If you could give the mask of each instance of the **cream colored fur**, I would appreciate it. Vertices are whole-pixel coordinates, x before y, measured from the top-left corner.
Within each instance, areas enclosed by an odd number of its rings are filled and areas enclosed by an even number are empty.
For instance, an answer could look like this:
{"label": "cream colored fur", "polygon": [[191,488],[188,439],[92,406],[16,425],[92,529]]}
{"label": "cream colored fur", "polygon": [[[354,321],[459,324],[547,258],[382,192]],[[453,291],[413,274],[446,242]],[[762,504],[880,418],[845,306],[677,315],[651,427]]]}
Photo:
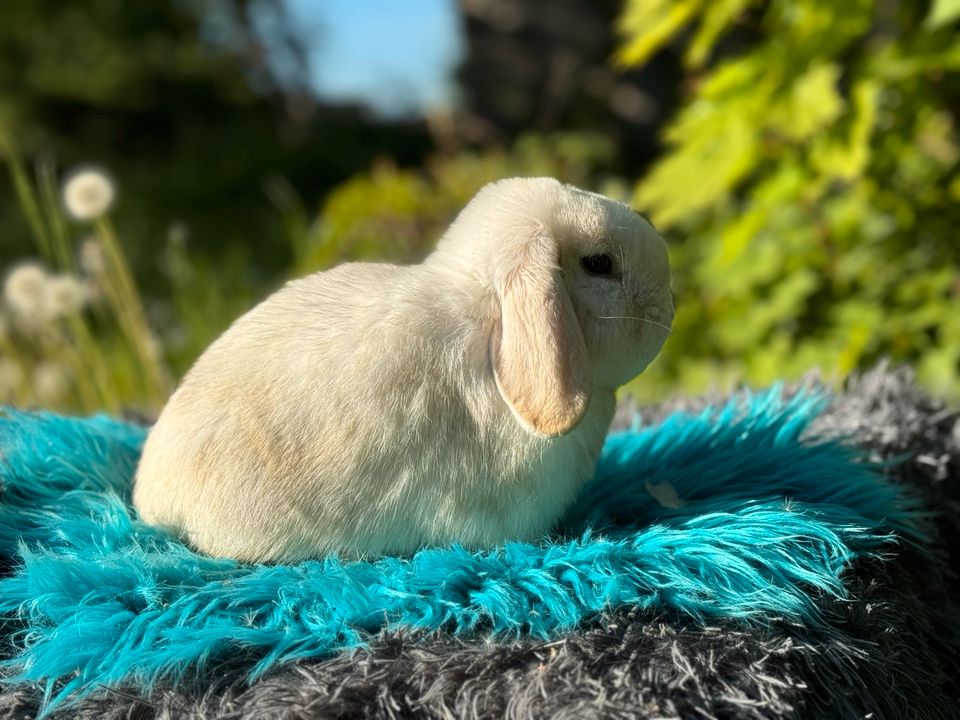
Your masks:
{"label": "cream colored fur", "polygon": [[[291,282],[239,319],[205,351],[171,397],[147,439],[135,481],[134,502],[145,521],[167,527],[203,552],[250,561],[292,561],[337,552],[352,556],[413,552],[423,546],[458,542],[470,548],[487,548],[507,540],[536,540],[550,530],[591,474],[614,411],[616,388],[640,373],[660,350],[673,317],[666,246],[649,223],[620,203],[545,178],[505,180],[486,186],[463,211],[430,256],[420,265],[347,264]],[[580,266],[581,256],[607,252],[615,261],[615,277],[593,277]]]}

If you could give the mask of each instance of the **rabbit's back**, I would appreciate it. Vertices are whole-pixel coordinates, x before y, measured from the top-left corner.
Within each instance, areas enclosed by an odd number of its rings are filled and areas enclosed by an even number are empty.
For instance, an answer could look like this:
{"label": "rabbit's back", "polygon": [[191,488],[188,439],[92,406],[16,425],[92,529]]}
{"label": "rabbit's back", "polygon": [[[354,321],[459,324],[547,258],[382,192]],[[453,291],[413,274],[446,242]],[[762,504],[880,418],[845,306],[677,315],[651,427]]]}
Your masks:
{"label": "rabbit's back", "polygon": [[[168,526],[205,552],[251,560],[297,559],[339,550],[357,554],[412,551],[422,545],[458,540],[468,546],[493,545],[502,537],[532,538],[546,531],[588,475],[613,411],[613,399],[599,394],[578,429],[557,441],[517,432],[487,367],[485,313],[467,314],[428,267],[349,264],[290,283],[240,319],[203,354],[172,397],[148,439],[137,477],[134,500],[147,521]],[[532,478],[551,478],[548,487]]]}

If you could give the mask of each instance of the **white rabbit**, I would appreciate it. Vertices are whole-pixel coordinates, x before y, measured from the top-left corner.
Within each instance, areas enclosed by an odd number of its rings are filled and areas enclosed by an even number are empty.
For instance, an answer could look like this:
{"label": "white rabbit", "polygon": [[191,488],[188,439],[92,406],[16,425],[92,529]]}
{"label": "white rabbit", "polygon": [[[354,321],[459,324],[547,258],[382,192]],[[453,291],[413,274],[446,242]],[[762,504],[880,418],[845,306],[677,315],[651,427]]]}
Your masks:
{"label": "white rabbit", "polygon": [[239,319],[205,351],[171,397],[148,437],[136,475],[133,499],[144,521],[169,528],[201,552],[248,561],[294,561],[336,552],[349,556],[411,553],[422,546],[458,543],[470,548],[489,548],[508,540],[536,540],[549,531],[591,475],[615,409],[615,390],[641,372],[659,351],[669,333],[673,312],[666,244],[650,224],[624,204],[545,178],[513,178],[489,184],[468,204],[426,260],[414,266],[350,263],[291,282]]}

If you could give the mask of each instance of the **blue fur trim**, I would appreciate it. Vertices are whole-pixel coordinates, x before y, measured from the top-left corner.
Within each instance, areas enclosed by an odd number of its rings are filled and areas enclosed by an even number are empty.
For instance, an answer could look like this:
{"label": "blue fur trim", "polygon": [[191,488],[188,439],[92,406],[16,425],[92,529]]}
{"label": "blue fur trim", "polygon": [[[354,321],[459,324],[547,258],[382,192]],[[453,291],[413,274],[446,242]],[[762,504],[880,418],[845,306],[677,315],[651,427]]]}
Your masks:
{"label": "blue fur trim", "polygon": [[[84,419],[9,410],[0,413],[0,563],[13,564],[13,573],[0,580],[0,616],[20,625],[13,637],[16,654],[4,662],[12,683],[39,682],[46,688],[47,712],[70,695],[86,693],[100,684],[149,686],[161,679],[177,680],[243,648],[256,653],[252,679],[280,663],[358,646],[384,627],[411,626],[467,634],[556,636],[610,606],[630,605],[676,612],[698,622],[727,619],[760,624],[777,619],[816,625],[818,596],[844,597],[843,573],[855,558],[878,554],[898,537],[920,542],[916,509],[850,448],[836,441],[811,441],[800,437],[828,400],[818,393],[783,398],[779,387],[757,395],[746,394],[696,415],[676,413],[657,425],[610,436],[592,481],[556,536],[539,545],[509,543],[493,552],[472,553],[458,547],[422,550],[410,558],[388,558],[372,562],[344,562],[335,557],[285,566],[251,566],[197,555],[176,540],[139,522],[129,507],[130,482],[145,433],[141,428],[100,416]],[[655,486],[668,481],[685,504],[678,508],[663,508],[645,488],[645,481]]]}

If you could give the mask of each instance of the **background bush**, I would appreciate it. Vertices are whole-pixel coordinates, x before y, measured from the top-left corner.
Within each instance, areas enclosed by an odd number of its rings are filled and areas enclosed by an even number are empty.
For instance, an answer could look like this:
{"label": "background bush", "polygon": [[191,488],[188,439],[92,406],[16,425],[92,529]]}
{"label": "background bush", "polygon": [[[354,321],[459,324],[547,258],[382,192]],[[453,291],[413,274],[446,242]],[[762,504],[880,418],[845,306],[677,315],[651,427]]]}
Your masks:
{"label": "background bush", "polygon": [[956,29],[960,2],[939,0],[931,5],[853,0],[698,1],[631,0],[619,24],[624,40],[618,58],[624,64],[638,64],[681,33],[691,94],[664,132],[669,148],[638,184],[633,199],[671,236],[680,308],[675,330],[655,373],[665,385],[695,391],[720,378],[764,384],[817,367],[836,379],[885,357],[915,364],[921,381],[936,391],[956,396],[960,387],[960,153],[956,128],[960,91],[960,44]]}

